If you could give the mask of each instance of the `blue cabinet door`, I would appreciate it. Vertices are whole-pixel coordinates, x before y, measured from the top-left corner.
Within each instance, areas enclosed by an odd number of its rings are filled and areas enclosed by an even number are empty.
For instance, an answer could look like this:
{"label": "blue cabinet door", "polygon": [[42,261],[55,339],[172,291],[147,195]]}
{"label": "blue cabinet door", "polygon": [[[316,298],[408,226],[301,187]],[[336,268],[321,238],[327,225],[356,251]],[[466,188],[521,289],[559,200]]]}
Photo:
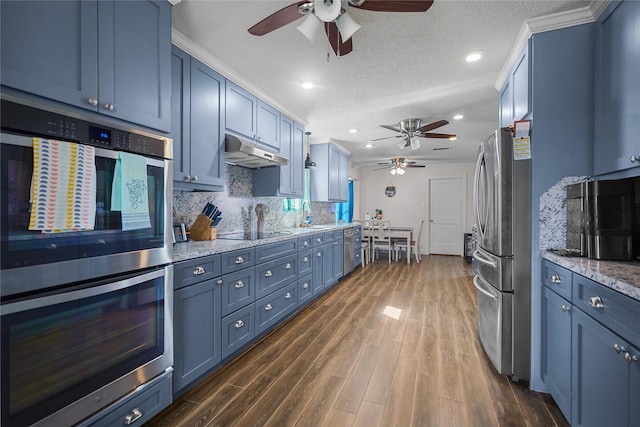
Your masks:
{"label": "blue cabinet door", "polygon": [[542,312],[542,351],[541,370],[544,383],[567,420],[571,423],[571,331],[572,327],[571,316],[571,304],[547,287],[543,285]]}
{"label": "blue cabinet door", "polygon": [[174,292],[174,392],[178,391],[208,371],[221,361],[221,287],[213,279],[180,289]]}
{"label": "blue cabinet door", "polygon": [[596,28],[596,79],[595,144],[595,174],[603,174],[640,166],[640,159],[632,161],[632,156],[640,157],[640,97],[640,86],[637,79],[640,74],[640,2],[634,1],[625,1],[611,5],[598,22]]}
{"label": "blue cabinet door", "polygon": [[584,427],[619,426],[629,426],[629,409],[628,404],[629,382],[629,367],[624,358],[624,351],[616,351],[615,348],[629,348],[628,343],[576,308],[572,315],[572,354],[571,358],[573,370],[572,421],[572,425]]}
{"label": "blue cabinet door", "polygon": [[324,246],[317,246],[319,247],[314,247],[312,257],[312,292],[314,296],[318,295],[323,291],[325,283],[324,282]]}
{"label": "blue cabinet door", "polygon": [[226,85],[226,118],[225,125],[226,129],[252,139],[257,135],[257,131],[256,127],[257,119],[256,115],[257,111],[257,98],[250,93],[228,79]]}
{"label": "blue cabinet door", "polygon": [[331,169],[328,171],[329,193],[329,200],[340,200],[340,153],[337,149],[332,146],[329,146],[329,164]]}
{"label": "blue cabinet door", "polygon": [[279,190],[280,194],[285,197],[295,197],[293,186],[293,177],[294,167],[300,167],[299,163],[294,164],[295,159],[292,156],[294,138],[294,121],[282,114],[280,121],[280,153],[289,159],[289,164],[279,167],[279,178],[280,176]]}
{"label": "blue cabinet door", "polygon": [[304,142],[305,130],[303,126],[297,123],[294,124],[292,147],[290,155],[291,178],[292,182],[291,186],[292,194],[296,197],[301,199],[304,195],[304,172],[305,174],[304,161],[305,157],[304,152]]}
{"label": "blue cabinet door", "polygon": [[517,61],[511,76],[512,84],[512,94],[513,100],[512,102],[513,120],[520,120],[525,118],[531,111],[530,92],[529,65],[528,44],[520,54]]}
{"label": "blue cabinet door", "polygon": [[343,264],[344,260],[343,255],[343,250],[344,248],[342,236],[341,235],[339,240],[334,240],[333,245],[333,254],[332,252],[333,260],[332,264],[333,272],[333,282],[336,283],[343,275]]}
{"label": "blue cabinet door", "polygon": [[191,104],[190,97],[190,80],[191,58],[189,54],[172,45],[171,66],[171,104],[172,108],[171,123],[171,136],[173,140],[173,180],[179,184],[173,186],[178,189],[182,183],[188,184],[190,180],[191,139],[190,132],[190,108]]}
{"label": "blue cabinet door", "polygon": [[333,242],[322,247],[323,251],[323,263],[322,267],[323,271],[323,276],[322,278],[324,282],[323,289],[326,289],[335,283],[336,279],[335,280],[334,257],[333,258],[334,250]]}
{"label": "blue cabinet door", "polygon": [[505,127],[513,122],[513,118],[512,97],[513,99],[511,81],[508,79],[501,91],[499,101],[500,101],[499,110],[499,117],[500,127]]}
{"label": "blue cabinet door", "polygon": [[265,145],[277,151],[280,151],[280,112],[271,106],[257,98],[256,125],[256,139],[258,143]]}

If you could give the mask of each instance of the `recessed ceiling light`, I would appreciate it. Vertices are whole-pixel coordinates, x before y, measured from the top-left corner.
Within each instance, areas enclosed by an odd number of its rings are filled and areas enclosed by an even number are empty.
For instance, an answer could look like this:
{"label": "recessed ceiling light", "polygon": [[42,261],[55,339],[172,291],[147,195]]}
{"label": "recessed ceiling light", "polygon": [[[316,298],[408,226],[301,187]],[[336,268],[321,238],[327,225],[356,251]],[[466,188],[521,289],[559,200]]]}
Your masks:
{"label": "recessed ceiling light", "polygon": [[453,137],[449,137],[449,141],[455,141],[457,140],[457,136],[451,136]]}
{"label": "recessed ceiling light", "polygon": [[350,133],[354,134],[358,132],[358,129],[354,128],[350,128],[352,129],[349,129],[349,133]]}
{"label": "recessed ceiling light", "polygon": [[363,145],[366,148],[372,148],[376,146],[373,143],[369,142]]}
{"label": "recessed ceiling light", "polygon": [[481,59],[483,55],[482,51],[476,51],[470,53],[465,56],[465,60],[468,62],[475,62]]}
{"label": "recessed ceiling light", "polygon": [[305,82],[301,84],[302,88],[307,89],[311,89],[315,86],[311,83],[309,82]]}
{"label": "recessed ceiling light", "polygon": [[461,120],[464,116],[462,114],[458,114],[452,117],[454,118],[452,119],[457,120]]}

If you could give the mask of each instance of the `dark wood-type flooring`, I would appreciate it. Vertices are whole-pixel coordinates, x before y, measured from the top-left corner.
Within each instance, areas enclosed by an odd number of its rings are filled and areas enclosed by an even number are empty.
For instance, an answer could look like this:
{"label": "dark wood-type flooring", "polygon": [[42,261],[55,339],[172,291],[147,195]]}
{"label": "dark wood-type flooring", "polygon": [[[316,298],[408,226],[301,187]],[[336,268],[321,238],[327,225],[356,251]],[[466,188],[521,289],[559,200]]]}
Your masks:
{"label": "dark wood-type flooring", "polygon": [[292,319],[274,331],[227,366],[185,394],[145,426],[153,426],[367,426],[568,426],[551,397],[531,391],[525,386],[497,374],[484,354],[477,335],[476,291],[473,285],[471,267],[461,257],[425,255],[421,263],[394,262],[390,264],[384,258],[356,270]]}

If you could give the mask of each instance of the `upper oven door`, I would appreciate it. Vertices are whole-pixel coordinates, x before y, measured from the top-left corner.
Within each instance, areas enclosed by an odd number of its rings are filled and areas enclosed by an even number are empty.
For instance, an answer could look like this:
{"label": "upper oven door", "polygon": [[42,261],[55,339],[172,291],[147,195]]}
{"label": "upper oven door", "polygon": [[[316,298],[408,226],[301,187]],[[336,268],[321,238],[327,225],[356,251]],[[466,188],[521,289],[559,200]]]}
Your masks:
{"label": "upper oven door", "polygon": [[150,227],[123,231],[121,212],[112,209],[112,187],[118,151],[99,148],[95,149],[96,186],[95,215],[95,224],[92,230],[57,232],[45,232],[37,230],[29,230],[34,151],[32,138],[3,132],[0,136],[0,240],[2,275],[2,296],[25,292],[128,271],[171,262],[171,251],[169,217],[171,186],[171,161],[145,157]]}

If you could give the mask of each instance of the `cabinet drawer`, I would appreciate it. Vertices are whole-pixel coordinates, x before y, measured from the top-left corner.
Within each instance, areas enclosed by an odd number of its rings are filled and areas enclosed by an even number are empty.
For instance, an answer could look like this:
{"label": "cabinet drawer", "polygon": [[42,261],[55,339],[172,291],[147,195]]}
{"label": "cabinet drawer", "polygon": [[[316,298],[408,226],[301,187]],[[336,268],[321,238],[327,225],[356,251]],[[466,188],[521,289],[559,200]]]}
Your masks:
{"label": "cabinet drawer", "polygon": [[254,318],[254,303],[227,316],[222,319],[222,348],[223,358],[227,357],[247,343],[255,336],[254,327],[255,329]]}
{"label": "cabinet drawer", "polygon": [[[168,372],[139,387],[134,393],[102,411],[95,416],[84,421],[78,426],[107,426],[118,427],[129,424],[136,425],[141,425],[148,421],[162,410],[171,404],[172,400],[172,373]],[[128,423],[129,419],[133,420]]]}
{"label": "cabinet drawer", "polygon": [[222,252],[221,257],[222,274],[225,274],[241,270],[241,269],[253,266],[255,263],[255,253],[254,248],[247,248],[223,253]]}
{"label": "cabinet drawer", "polygon": [[298,246],[299,250],[302,250],[313,247],[313,236],[308,235],[308,236],[299,237],[298,240]]}
{"label": "cabinet drawer", "polygon": [[174,264],[174,289],[178,289],[196,283],[216,277],[221,276],[221,268],[220,255],[214,255],[181,262]]}
{"label": "cabinet drawer", "polygon": [[297,304],[297,284],[295,282],[287,286],[256,302],[256,333],[259,334],[265,331],[271,326],[277,323],[296,308]]}
{"label": "cabinet drawer", "polygon": [[298,242],[296,238],[288,240],[255,247],[255,252],[256,264],[261,264],[261,263],[274,260],[284,256],[290,255],[296,253],[298,249]]}
{"label": "cabinet drawer", "polygon": [[292,255],[287,257],[259,265],[255,268],[256,280],[256,298],[261,298],[289,283],[296,280],[298,272],[297,263],[297,255]]}
{"label": "cabinet drawer", "polygon": [[542,259],[542,278],[543,284],[566,299],[571,301],[572,289],[572,272],[549,261]]}
{"label": "cabinet drawer", "polygon": [[607,287],[577,274],[573,274],[573,304],[584,312],[636,346],[640,346],[640,301],[635,300]]}
{"label": "cabinet drawer", "polygon": [[300,305],[311,299],[312,295],[313,295],[312,290],[312,275],[310,274],[304,277],[303,277],[298,280],[298,288],[297,286],[298,294],[298,305]]}
{"label": "cabinet drawer", "polygon": [[312,269],[312,250],[311,249],[299,252],[298,257],[298,277],[304,276],[311,273]]}
{"label": "cabinet drawer", "polygon": [[319,233],[312,236],[312,240],[314,248],[315,247],[320,246],[326,243],[326,237],[327,233]]}
{"label": "cabinet drawer", "polygon": [[255,301],[255,277],[253,268],[248,268],[237,272],[232,273],[222,276],[221,280],[222,290],[222,317]]}
{"label": "cabinet drawer", "polygon": [[343,230],[337,230],[332,233],[332,240],[335,241],[342,241],[343,239]]}

